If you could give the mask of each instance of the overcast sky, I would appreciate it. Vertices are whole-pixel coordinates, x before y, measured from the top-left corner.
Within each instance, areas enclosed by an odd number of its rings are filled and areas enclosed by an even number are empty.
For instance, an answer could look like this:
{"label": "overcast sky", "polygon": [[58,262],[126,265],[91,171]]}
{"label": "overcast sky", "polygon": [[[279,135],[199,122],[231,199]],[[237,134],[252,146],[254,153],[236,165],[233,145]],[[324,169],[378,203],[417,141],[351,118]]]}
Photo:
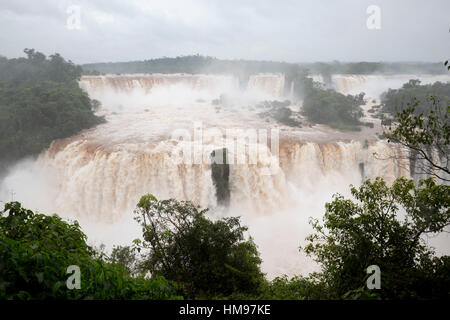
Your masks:
{"label": "overcast sky", "polygon": [[[241,1],[221,0],[161,0],[157,1],[131,0],[38,0],[0,0],[0,54],[9,57],[23,56],[23,48],[33,48],[46,54],[57,52],[77,63],[141,60],[167,56],[171,57],[197,53],[222,58],[234,58],[299,62],[324,61],[443,61],[450,58],[450,1],[446,0],[395,0],[380,1],[352,0],[319,0],[303,1],[285,0],[271,1],[265,0]],[[366,23],[370,15],[366,11],[370,5],[377,5],[380,10],[380,29],[369,29]],[[75,5],[80,8],[80,29],[72,29],[74,20],[68,8]]]}

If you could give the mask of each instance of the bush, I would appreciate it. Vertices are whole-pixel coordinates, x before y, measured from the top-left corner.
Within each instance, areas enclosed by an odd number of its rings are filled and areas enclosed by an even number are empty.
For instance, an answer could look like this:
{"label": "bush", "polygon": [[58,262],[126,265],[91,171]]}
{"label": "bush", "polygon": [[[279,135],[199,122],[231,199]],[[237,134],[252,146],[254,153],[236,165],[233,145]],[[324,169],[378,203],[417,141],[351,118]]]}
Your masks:
{"label": "bush", "polygon": [[[160,277],[146,279],[142,277],[131,277],[127,269],[120,265],[108,263],[91,248],[86,243],[86,237],[76,221],[71,224],[64,221],[56,215],[50,216],[42,214],[36,214],[29,210],[22,208],[19,202],[6,203],[0,217],[0,300],[9,299],[163,299],[179,298],[174,295],[176,285]],[[67,268],[72,265],[80,266],[81,276],[81,289],[68,290],[66,286]]]}
{"label": "bush", "polygon": [[285,275],[280,277],[276,277],[273,281],[268,282],[261,297],[262,299],[277,300],[311,300],[328,299],[329,297],[325,285],[319,280],[315,278],[315,274],[308,277],[295,276],[290,279]]}
{"label": "bush", "polygon": [[82,130],[100,123],[102,119],[94,115],[94,110],[99,108],[99,101],[92,101],[79,87],[77,81],[81,74],[81,68],[67,62],[57,53],[48,59],[41,53],[26,49],[27,58],[11,59],[0,59],[0,162],[9,163],[25,156],[38,154],[54,140],[71,136]]}
{"label": "bush", "polygon": [[325,90],[313,86],[307,93],[304,99],[302,113],[310,122],[321,124],[325,124],[337,129],[344,131],[359,131],[358,125],[360,125],[359,119],[362,117],[363,113],[360,105],[364,104],[364,92],[357,96],[346,95],[346,96],[331,89]]}
{"label": "bush", "polygon": [[264,277],[259,268],[261,262],[256,246],[251,238],[244,242],[244,232],[248,229],[240,225],[240,220],[236,217],[224,218],[213,222],[205,216],[206,210],[199,210],[191,202],[172,199],[159,201],[153,195],[146,195],[141,198],[136,210],[136,220],[141,223],[143,230],[143,248],[148,249],[142,267],[153,274],[162,276],[178,283],[189,297],[210,297],[227,296],[238,293],[249,294],[256,294],[264,281]]}
{"label": "bush", "polygon": [[[316,232],[307,238],[309,244],[304,248],[305,252],[313,256],[322,266],[321,276],[331,298],[374,298],[360,290],[365,287],[367,278],[366,268],[371,265],[378,265],[381,270],[382,289],[377,290],[377,297],[388,299],[412,299],[419,298],[426,299],[449,298],[450,274],[450,256],[436,257],[432,248],[428,247],[422,237],[427,234],[438,234],[450,223],[449,196],[449,186],[436,184],[433,179],[421,180],[416,187],[413,181],[402,178],[397,179],[392,186],[388,186],[380,177],[374,181],[367,180],[359,189],[352,187],[351,192],[356,201],[345,199],[340,195],[335,195],[334,200],[326,205],[326,212],[322,224],[317,220],[312,220],[312,225]],[[405,211],[405,218],[400,218],[398,213],[401,206]]]}
{"label": "bush", "polygon": [[437,96],[440,98],[437,104],[445,106],[450,105],[450,83],[436,82],[432,84],[421,85],[419,80],[411,79],[399,89],[390,89],[382,95],[382,107],[381,112],[389,114],[393,116],[412,105],[416,105],[414,111],[416,115],[423,113],[427,113],[431,108],[431,103],[428,105],[431,96]]}

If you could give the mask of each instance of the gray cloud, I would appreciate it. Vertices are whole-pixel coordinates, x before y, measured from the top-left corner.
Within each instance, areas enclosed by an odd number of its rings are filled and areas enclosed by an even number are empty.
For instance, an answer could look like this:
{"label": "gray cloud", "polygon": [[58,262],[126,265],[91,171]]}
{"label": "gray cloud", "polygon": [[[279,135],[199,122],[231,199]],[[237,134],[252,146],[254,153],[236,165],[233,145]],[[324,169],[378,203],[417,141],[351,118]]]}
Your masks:
{"label": "gray cloud", "polygon": [[[20,56],[25,47],[31,47],[48,54],[57,52],[77,63],[105,61],[122,61],[199,53],[215,57],[291,61],[329,61],[333,60],[350,61],[441,61],[447,59],[450,52],[450,39],[449,1],[390,1],[386,0],[304,1],[287,0],[283,1],[222,1],[200,0],[152,1],[137,0],[121,1],[117,0],[75,1],[42,0],[38,1],[0,0],[0,54],[12,57]],[[373,4],[381,8],[381,30],[370,30],[366,28],[367,7]],[[71,5],[78,5],[81,9],[81,30],[70,30],[66,29],[67,9]]]}

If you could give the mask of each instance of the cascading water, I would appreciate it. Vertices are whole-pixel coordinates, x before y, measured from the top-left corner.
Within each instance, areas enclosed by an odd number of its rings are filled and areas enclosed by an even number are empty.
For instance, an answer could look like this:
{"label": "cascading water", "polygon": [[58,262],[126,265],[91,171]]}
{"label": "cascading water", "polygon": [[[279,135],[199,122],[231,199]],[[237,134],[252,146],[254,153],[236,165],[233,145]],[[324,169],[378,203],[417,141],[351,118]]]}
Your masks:
{"label": "cascading water", "polygon": [[367,96],[374,98],[378,97],[390,88],[395,89],[400,88],[405,83],[412,79],[419,79],[422,84],[429,84],[437,81],[446,82],[450,81],[450,75],[429,75],[425,74],[419,75],[410,74],[390,75],[377,75],[373,74],[369,75],[347,74],[337,74],[332,76],[332,84],[335,90],[344,94],[357,94],[361,92],[365,92]]}
{"label": "cascading water", "polygon": [[[137,227],[125,227],[132,216],[133,209],[142,194],[152,193],[161,199],[173,197],[182,200],[190,200],[204,207],[209,207],[211,216],[240,215],[259,247],[263,261],[263,269],[271,277],[284,273],[292,274],[305,273],[314,269],[314,264],[298,253],[297,247],[310,231],[308,220],[309,216],[320,217],[324,214],[324,204],[337,191],[349,195],[349,184],[358,185],[363,179],[381,176],[390,181],[402,175],[409,176],[407,164],[392,159],[391,155],[402,152],[382,141],[363,141],[367,138],[352,134],[335,135],[309,129],[294,136],[290,127],[263,121],[252,108],[243,108],[268,97],[274,99],[283,97],[284,77],[279,75],[255,75],[250,77],[247,90],[240,93],[237,79],[231,76],[191,75],[123,75],[119,76],[91,76],[81,78],[80,85],[90,96],[103,102],[99,112],[107,122],[68,139],[56,141],[34,161],[28,160],[17,165],[3,181],[0,192],[4,199],[12,188],[25,206],[47,212],[58,212],[62,216],[78,218],[90,237],[109,245],[129,242],[140,234]],[[210,166],[207,162],[186,161],[186,153],[192,159],[209,157],[212,151],[225,146],[231,150],[241,148],[248,157],[252,146],[260,150],[254,163],[231,161],[229,176],[230,191],[229,208],[223,208],[218,203]],[[235,141],[226,134],[228,129],[245,130],[249,129],[268,130],[278,128],[280,133],[279,148],[277,155],[265,141]],[[229,106],[220,106],[212,102],[225,94],[233,100]],[[335,85],[342,91],[351,90],[351,84],[344,88],[342,78],[334,78]],[[263,169],[269,164],[272,169],[268,175]],[[214,133],[215,139],[209,139],[205,132]],[[185,139],[175,139],[182,134]]]}
{"label": "cascading water", "polygon": [[282,98],[284,91],[285,80],[284,75],[272,74],[259,74],[255,75],[250,75],[247,88],[250,90],[260,90],[269,94],[275,98]]}

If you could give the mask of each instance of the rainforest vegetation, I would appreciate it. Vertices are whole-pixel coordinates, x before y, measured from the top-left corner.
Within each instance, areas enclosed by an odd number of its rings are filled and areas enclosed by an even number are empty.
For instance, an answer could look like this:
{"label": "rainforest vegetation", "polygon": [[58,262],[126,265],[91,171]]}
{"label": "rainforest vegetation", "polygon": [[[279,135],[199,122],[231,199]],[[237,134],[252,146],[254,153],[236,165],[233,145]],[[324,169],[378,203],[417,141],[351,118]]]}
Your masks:
{"label": "rainforest vegetation", "polygon": [[[160,201],[150,194],[142,197],[135,212],[136,216],[142,227],[142,239],[136,239],[132,245],[115,248],[110,256],[105,255],[86,244],[86,237],[77,222],[69,223],[54,215],[37,214],[21,207],[19,202],[7,202],[0,218],[0,299],[206,299],[424,299],[449,298],[450,275],[450,256],[438,256],[423,240],[423,235],[441,233],[450,222],[450,194],[448,186],[436,183],[433,179],[422,180],[417,186],[412,181],[401,178],[390,187],[380,177],[374,181],[367,181],[359,188],[352,187],[353,201],[338,194],[327,204],[323,222],[311,221],[315,232],[307,237],[309,243],[302,249],[321,265],[321,270],[306,277],[300,276],[289,278],[283,275],[269,282],[260,269],[261,260],[256,246],[251,238],[245,239],[246,226],[241,226],[239,217],[234,217],[213,221],[206,216],[206,210],[200,210],[189,202],[172,199]],[[367,275],[365,271],[369,265],[378,265],[382,271],[383,286],[378,290],[369,290],[366,286]],[[79,291],[66,288],[67,268],[72,265],[80,266],[81,280]],[[406,218],[400,216],[399,207],[406,208]]]}
{"label": "rainforest vegetation", "polygon": [[436,103],[445,106],[450,105],[450,83],[436,82],[432,84],[428,84],[422,85],[420,80],[412,79],[403,85],[400,89],[389,89],[388,91],[383,93],[381,101],[381,112],[391,118],[396,115],[397,112],[407,108],[410,104],[415,104],[414,110],[416,114],[427,112],[430,110],[430,97],[435,96],[437,99]]}
{"label": "rainforest vegetation", "polygon": [[318,86],[314,86],[307,91],[303,101],[302,112],[303,114],[310,122],[329,125],[331,127],[345,131],[356,131],[360,130],[358,126],[363,124],[359,121],[363,114],[362,108],[360,106],[364,104],[364,93],[355,96],[349,95],[344,95],[332,89],[324,89]]}
{"label": "rainforest vegetation", "polygon": [[26,58],[8,59],[0,56],[0,170],[10,163],[26,156],[38,154],[54,140],[68,137],[82,130],[100,123],[102,119],[94,115],[94,109],[99,106],[98,101],[91,100],[85,92],[80,89],[77,82],[81,75],[82,69],[57,54],[47,57],[43,54],[32,49],[25,49]]}
{"label": "rainforest vegetation", "polygon": [[167,57],[140,61],[97,63],[84,64],[82,67],[85,74],[149,73],[229,73],[247,75],[256,73],[273,72],[288,73],[289,69],[294,69],[298,66],[304,69],[308,69],[312,74],[320,74],[326,77],[332,74],[371,74],[375,73],[390,74],[395,74],[412,72],[432,74],[440,74],[445,73],[441,63],[411,63],[361,62],[349,63],[336,61],[325,63],[326,62],[308,63],[293,63],[269,61],[235,60],[226,60],[197,54],[172,58]]}

